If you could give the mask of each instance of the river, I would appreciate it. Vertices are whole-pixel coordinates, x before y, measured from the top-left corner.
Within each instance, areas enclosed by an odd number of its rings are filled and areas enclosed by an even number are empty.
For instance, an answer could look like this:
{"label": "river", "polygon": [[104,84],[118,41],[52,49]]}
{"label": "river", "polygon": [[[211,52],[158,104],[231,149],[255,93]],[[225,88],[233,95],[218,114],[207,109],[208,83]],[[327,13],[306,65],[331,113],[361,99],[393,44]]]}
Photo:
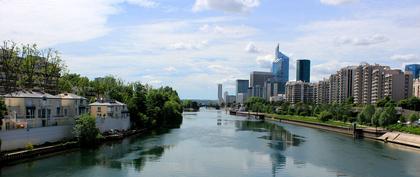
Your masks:
{"label": "river", "polygon": [[139,136],[127,138],[119,142],[106,143],[96,150],[83,150],[59,154],[54,156],[1,168],[0,177],[126,177],[142,176],[151,177],[263,177],[273,176],[314,177],[343,176],[366,177],[401,177],[420,176],[420,151],[406,147],[368,140],[353,139],[352,137],[325,131],[274,122],[265,122],[248,120],[244,117],[230,116],[221,111],[211,110],[203,110],[195,115],[184,115],[184,120],[181,128]]}

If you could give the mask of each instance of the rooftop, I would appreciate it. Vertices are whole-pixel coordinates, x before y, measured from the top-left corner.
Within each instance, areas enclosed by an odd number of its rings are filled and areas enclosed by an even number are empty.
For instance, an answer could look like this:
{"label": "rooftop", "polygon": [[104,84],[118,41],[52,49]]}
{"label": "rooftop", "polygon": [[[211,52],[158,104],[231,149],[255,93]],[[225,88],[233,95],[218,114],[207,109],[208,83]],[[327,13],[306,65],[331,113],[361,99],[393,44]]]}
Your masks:
{"label": "rooftop", "polygon": [[89,106],[125,106],[126,104],[120,102],[115,100],[100,100],[98,101],[97,101],[93,103],[89,104]]}

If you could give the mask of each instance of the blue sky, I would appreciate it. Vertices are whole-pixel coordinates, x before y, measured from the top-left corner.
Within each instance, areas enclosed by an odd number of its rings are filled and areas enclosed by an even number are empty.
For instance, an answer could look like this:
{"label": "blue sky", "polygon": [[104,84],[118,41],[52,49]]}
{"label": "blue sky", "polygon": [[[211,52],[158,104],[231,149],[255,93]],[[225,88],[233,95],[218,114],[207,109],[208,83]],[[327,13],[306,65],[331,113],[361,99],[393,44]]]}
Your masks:
{"label": "blue sky", "polygon": [[115,75],[128,82],[139,81],[155,86],[168,85],[176,88],[182,98],[217,99],[217,83],[223,83],[226,90],[233,94],[235,79],[248,79],[251,71],[269,71],[275,48],[279,43],[281,51],[291,57],[290,80],[295,78],[295,60],[302,58],[312,59],[312,81],[317,81],[333,73],[341,67],[365,62],[389,65],[394,68],[402,68],[406,63],[420,63],[420,1],[415,0],[270,0],[88,0],[57,1],[53,0],[0,0],[0,40],[13,40],[20,43],[36,43],[44,48],[51,47],[60,51],[70,71],[93,78],[108,75]]}

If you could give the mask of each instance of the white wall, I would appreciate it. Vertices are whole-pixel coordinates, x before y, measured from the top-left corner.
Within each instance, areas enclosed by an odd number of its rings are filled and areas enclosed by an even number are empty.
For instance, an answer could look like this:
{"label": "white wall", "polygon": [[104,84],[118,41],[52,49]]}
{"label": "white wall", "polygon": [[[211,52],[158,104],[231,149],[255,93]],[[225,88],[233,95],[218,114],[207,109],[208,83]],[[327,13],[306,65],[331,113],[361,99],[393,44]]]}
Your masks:
{"label": "white wall", "polygon": [[99,128],[100,132],[102,133],[111,129],[118,130],[128,130],[130,127],[130,118],[128,117],[126,118],[96,118],[96,127]]}
{"label": "white wall", "polygon": [[65,126],[55,126],[36,128],[30,128],[29,130],[25,129],[20,129],[4,131],[0,131],[0,138],[2,141],[1,150],[11,150],[15,149],[24,148],[29,143],[34,145],[38,145],[42,144],[46,142],[56,142],[66,138],[73,138],[74,136],[72,132],[74,126],[70,125]]}

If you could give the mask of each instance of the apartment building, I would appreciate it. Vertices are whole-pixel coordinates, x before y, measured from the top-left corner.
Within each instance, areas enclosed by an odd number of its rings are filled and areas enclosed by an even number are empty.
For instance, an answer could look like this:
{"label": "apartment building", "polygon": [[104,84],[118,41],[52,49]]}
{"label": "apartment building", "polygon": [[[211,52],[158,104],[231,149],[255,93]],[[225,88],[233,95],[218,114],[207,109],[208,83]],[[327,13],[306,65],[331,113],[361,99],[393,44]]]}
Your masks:
{"label": "apartment building", "polygon": [[413,81],[413,96],[418,97],[416,98],[420,98],[420,79],[418,78],[414,80]]}
{"label": "apartment building", "polygon": [[314,86],[316,86],[312,83],[309,83],[301,81],[290,81],[286,83],[286,92],[285,96],[287,101],[293,104],[301,102],[308,103],[313,102],[314,100]]}

